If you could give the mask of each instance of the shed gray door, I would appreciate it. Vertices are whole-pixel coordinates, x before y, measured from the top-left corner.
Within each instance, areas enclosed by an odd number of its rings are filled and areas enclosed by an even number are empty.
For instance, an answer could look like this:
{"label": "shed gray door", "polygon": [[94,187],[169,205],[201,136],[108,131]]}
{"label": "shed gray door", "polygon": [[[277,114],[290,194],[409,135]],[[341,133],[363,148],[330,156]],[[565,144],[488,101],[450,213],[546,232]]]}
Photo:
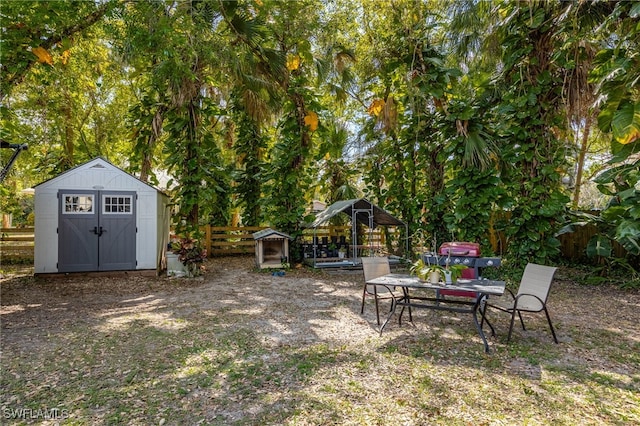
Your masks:
{"label": "shed gray door", "polygon": [[136,229],[135,192],[95,191],[59,190],[59,211],[58,244],[59,248],[58,261],[58,272],[68,272],[123,270],[134,270],[136,266]]}
{"label": "shed gray door", "polygon": [[98,235],[99,223],[96,191],[59,191],[58,195],[59,201],[58,252],[58,272],[98,271]]}
{"label": "shed gray door", "polygon": [[98,239],[99,243],[98,253],[99,257],[99,270],[103,271],[114,270],[134,270],[136,266],[136,225],[135,202],[136,196],[135,192],[100,191],[100,226],[101,234]]}

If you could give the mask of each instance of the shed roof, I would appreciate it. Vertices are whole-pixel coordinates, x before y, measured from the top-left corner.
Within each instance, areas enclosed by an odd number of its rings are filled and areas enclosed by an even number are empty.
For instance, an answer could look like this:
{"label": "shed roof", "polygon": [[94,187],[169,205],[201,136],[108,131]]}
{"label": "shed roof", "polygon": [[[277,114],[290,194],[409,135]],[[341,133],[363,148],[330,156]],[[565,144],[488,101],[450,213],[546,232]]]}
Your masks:
{"label": "shed roof", "polygon": [[282,239],[287,239],[291,240],[293,238],[290,236],[282,232],[274,230],[270,228],[269,228],[253,233],[253,237],[255,241],[256,240],[278,237]]}
{"label": "shed roof", "polygon": [[346,214],[354,218],[360,223],[369,226],[369,216],[372,215],[374,229],[377,225],[390,226],[405,226],[404,222],[398,219],[383,209],[377,206],[365,199],[357,199],[345,200],[336,202],[317,215],[315,220],[307,227],[311,228],[315,228],[323,224],[336,215],[340,213]]}
{"label": "shed roof", "polygon": [[95,157],[93,159],[81,164],[75,166],[57,175],[35,185],[34,188],[56,181],[62,178],[63,176],[77,172],[78,169],[85,168],[93,168],[100,169],[109,168],[118,172],[140,183],[153,189],[163,195],[168,196],[166,193],[150,184],[141,180],[135,176],[114,165],[110,162],[102,157]]}

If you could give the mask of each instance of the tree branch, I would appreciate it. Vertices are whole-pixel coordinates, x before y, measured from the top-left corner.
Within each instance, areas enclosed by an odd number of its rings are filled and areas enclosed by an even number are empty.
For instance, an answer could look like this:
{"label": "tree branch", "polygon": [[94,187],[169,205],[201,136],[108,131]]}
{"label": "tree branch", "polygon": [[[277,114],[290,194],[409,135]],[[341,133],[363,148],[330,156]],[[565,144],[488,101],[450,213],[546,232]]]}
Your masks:
{"label": "tree branch", "polygon": [[[90,27],[99,21],[118,3],[123,0],[110,0],[99,7],[94,11],[88,15],[80,18],[73,24],[63,29],[58,33],[52,35],[38,44],[48,50],[53,46],[66,38],[83,31]],[[28,59],[17,67],[15,72],[11,73],[3,72],[6,76],[8,73],[7,79],[1,86],[7,90],[3,90],[0,94],[0,102],[3,101],[10,91],[10,88],[21,83],[33,65],[36,61],[36,57],[32,54],[31,57],[27,56]],[[1,67],[6,70],[6,63]],[[33,40],[39,40],[35,36]]]}

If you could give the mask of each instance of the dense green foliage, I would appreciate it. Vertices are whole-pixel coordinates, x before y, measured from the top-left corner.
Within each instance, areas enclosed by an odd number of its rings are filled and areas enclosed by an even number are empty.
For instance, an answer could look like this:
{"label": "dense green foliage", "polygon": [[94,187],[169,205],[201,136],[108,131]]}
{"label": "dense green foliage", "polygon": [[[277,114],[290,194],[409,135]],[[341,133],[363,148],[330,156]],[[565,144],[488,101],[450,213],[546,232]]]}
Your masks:
{"label": "dense green foliage", "polygon": [[558,44],[554,18],[556,12],[554,3],[532,2],[527,5],[514,5],[505,10],[512,18],[499,26],[500,38],[504,40],[501,79],[500,98],[494,108],[495,117],[501,120],[500,126],[496,129],[500,139],[501,160],[509,166],[502,169],[501,178],[507,193],[498,203],[511,214],[499,226],[505,233],[508,243],[508,257],[514,264],[523,264],[530,260],[541,263],[557,254],[560,245],[553,234],[569,199],[561,188],[561,173],[563,169],[566,149],[558,136],[565,124],[560,111],[562,106],[560,92],[565,69],[555,53]]}
{"label": "dense green foliage", "polygon": [[[608,42],[595,58],[594,67],[590,75],[590,80],[599,87],[601,93],[606,95],[598,119],[598,124],[601,129],[611,136],[611,156],[607,163],[607,167],[595,180],[600,191],[610,197],[610,201],[600,215],[577,214],[573,222],[564,227],[560,232],[571,232],[576,226],[595,225],[598,231],[589,244],[586,254],[591,257],[605,259],[608,266],[612,265],[638,269],[638,257],[640,253],[640,91],[638,83],[640,76],[640,28],[638,24],[640,16],[640,4],[631,2],[616,2],[603,22],[603,35]],[[622,245],[627,252],[631,254],[630,263],[623,259],[613,259],[613,242]]]}
{"label": "dense green foliage", "polygon": [[[3,186],[2,212],[17,209],[19,191],[99,155],[150,183],[168,187],[176,203],[176,225],[180,233],[195,234],[200,224],[270,225],[296,236],[314,197],[329,202],[363,195],[408,222],[410,245],[421,248],[449,240],[480,241],[486,254],[493,249],[490,230],[500,232],[507,243],[505,257],[516,267],[530,261],[546,262],[558,255],[557,231],[568,223],[571,187],[566,185],[583,172],[585,147],[576,147],[576,140],[599,138],[599,146],[611,139],[609,152],[590,158],[591,181],[612,201],[596,221],[601,228],[589,252],[607,256],[613,240],[623,245],[631,257],[640,254],[639,168],[640,136],[640,63],[638,23],[640,8],[635,2],[514,2],[433,2],[425,0],[362,2],[303,0],[292,2],[270,0],[116,1],[4,2],[0,11],[2,34],[0,89],[2,140],[30,145]],[[590,122],[596,117],[601,134],[590,133]],[[3,163],[11,153],[2,149]]]}
{"label": "dense green foliage", "polygon": [[608,20],[610,36],[616,43],[606,47],[599,53],[592,76],[599,84],[603,92],[609,95],[598,118],[600,129],[612,133],[612,157],[609,161],[612,167],[601,174],[596,181],[602,192],[612,197],[609,205],[601,216],[608,225],[613,228],[609,238],[622,244],[629,253],[640,256],[640,100],[640,30],[640,4],[631,2],[621,2],[616,4],[614,9]]}

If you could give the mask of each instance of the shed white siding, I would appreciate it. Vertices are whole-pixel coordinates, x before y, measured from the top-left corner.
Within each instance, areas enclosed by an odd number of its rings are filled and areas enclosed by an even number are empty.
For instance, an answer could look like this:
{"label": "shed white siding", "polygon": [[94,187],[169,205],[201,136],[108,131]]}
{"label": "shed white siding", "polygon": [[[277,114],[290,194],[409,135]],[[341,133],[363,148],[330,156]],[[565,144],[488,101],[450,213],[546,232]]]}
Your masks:
{"label": "shed white siding", "polygon": [[164,254],[163,246],[168,238],[168,216],[166,209],[168,198],[165,194],[139,180],[101,158],[97,158],[66,172],[35,187],[35,234],[34,273],[58,273],[58,237],[59,211],[58,190],[78,190],[133,191],[137,194],[136,207],[136,257],[138,270],[158,269]]}

